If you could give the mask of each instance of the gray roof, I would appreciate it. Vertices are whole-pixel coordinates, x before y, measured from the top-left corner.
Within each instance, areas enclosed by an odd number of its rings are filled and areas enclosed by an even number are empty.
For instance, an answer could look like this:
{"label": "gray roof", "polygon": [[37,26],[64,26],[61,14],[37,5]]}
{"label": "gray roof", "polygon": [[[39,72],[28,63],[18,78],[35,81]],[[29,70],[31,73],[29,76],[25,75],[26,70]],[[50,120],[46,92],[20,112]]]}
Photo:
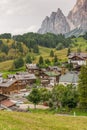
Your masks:
{"label": "gray roof", "polygon": [[33,74],[27,74],[25,75],[15,75],[15,78],[18,80],[27,80],[32,79],[36,79],[36,76]]}
{"label": "gray roof", "polygon": [[8,78],[12,79],[10,78],[14,79],[13,78],[17,80],[23,80],[36,79],[36,76],[33,74],[31,74],[27,72],[19,72],[13,75],[8,75]]}
{"label": "gray roof", "polygon": [[28,72],[18,72],[15,74],[20,75],[28,75],[30,73]]}
{"label": "gray roof", "polygon": [[60,73],[52,71],[47,71],[49,72],[43,72],[50,77],[55,77],[60,75]]}
{"label": "gray roof", "polygon": [[0,87],[8,87],[15,83],[17,80],[16,79],[12,79],[6,80],[2,79],[4,80],[0,83]]}
{"label": "gray roof", "polygon": [[36,64],[26,64],[26,67],[29,69],[38,69],[38,68]]}
{"label": "gray roof", "polygon": [[60,78],[59,82],[63,82],[74,83],[78,83],[79,77],[78,79],[78,74],[77,74],[73,72],[69,72],[71,73],[67,73],[64,75],[60,76]]}
{"label": "gray roof", "polygon": [[72,58],[76,56],[82,58],[82,59],[87,58],[87,53],[69,53],[71,54],[67,57],[71,59]]}

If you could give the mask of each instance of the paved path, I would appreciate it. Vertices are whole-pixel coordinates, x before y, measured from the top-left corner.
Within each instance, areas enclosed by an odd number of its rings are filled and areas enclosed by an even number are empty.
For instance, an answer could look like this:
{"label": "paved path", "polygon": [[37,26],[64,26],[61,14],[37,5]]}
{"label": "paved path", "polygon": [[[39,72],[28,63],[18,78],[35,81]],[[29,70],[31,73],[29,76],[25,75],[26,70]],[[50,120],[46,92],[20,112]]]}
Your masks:
{"label": "paved path", "polygon": [[[24,110],[28,108],[28,107],[34,109],[34,105],[32,104],[21,104],[19,108],[21,109],[25,109]],[[49,107],[41,105],[37,105],[36,108],[39,109],[43,109],[44,110],[49,108]]]}

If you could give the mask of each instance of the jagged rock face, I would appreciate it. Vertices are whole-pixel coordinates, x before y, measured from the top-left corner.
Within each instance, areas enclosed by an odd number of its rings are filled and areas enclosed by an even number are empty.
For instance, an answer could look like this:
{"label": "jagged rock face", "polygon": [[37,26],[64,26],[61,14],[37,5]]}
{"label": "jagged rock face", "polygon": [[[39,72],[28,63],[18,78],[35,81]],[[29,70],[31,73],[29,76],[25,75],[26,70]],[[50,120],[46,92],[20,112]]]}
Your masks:
{"label": "jagged rock face", "polygon": [[50,17],[46,17],[44,21],[42,23],[41,27],[38,32],[39,33],[43,34],[48,32],[56,34],[60,34],[60,33],[64,34],[70,31],[70,28],[66,18],[60,9],[58,9],[57,12],[52,12],[51,16]]}
{"label": "jagged rock face", "polygon": [[75,26],[76,27],[83,28],[81,29],[87,30],[87,0],[77,0],[77,2],[73,9],[74,10],[71,10],[68,16],[68,18]]}
{"label": "jagged rock face", "polygon": [[[41,26],[41,27],[38,32],[39,33],[43,34],[49,32],[56,34],[61,34],[59,33],[65,34],[71,31],[71,35],[72,33],[73,32],[73,36],[74,34],[74,32],[79,35],[85,33],[87,30],[87,0],[77,0],[76,4],[73,9],[69,12],[69,14],[66,18],[60,9],[59,8],[57,12],[52,12],[51,16],[50,17],[46,17]],[[73,31],[71,30],[75,30]]]}

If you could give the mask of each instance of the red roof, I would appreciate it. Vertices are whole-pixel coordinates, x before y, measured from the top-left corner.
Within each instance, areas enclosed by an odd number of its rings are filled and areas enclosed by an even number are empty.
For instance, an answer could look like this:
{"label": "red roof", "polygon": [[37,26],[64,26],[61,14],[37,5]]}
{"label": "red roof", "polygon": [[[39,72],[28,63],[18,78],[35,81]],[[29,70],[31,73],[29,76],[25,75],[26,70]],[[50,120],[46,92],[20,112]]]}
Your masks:
{"label": "red roof", "polygon": [[16,104],[12,102],[8,99],[3,101],[2,100],[1,104],[7,107],[10,107],[15,105]]}

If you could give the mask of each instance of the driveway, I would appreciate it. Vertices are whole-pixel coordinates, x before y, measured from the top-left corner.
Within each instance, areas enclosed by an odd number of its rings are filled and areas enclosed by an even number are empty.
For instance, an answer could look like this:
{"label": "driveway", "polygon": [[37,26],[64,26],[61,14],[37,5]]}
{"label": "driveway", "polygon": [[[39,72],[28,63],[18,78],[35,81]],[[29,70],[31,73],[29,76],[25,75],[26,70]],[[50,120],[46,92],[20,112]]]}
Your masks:
{"label": "driveway", "polygon": [[[34,105],[32,104],[20,104],[20,105],[19,109],[23,109],[24,110],[28,108],[28,107],[32,109],[34,109]],[[49,107],[41,105],[37,105],[36,108],[39,109],[43,109],[44,110],[49,108]]]}

